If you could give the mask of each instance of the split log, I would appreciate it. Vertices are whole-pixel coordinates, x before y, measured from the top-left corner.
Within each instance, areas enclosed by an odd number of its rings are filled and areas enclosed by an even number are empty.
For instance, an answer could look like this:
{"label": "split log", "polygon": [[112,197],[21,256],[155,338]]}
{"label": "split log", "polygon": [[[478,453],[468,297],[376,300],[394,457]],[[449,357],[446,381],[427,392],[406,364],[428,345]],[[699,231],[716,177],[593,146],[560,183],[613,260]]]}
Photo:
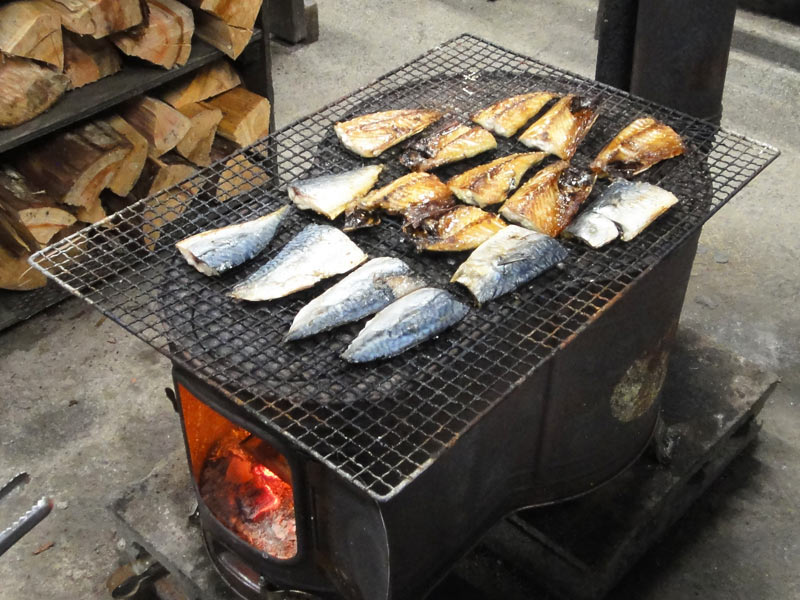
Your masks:
{"label": "split log", "polygon": [[119,196],[124,196],[130,193],[141,174],[148,156],[149,144],[148,140],[123,118],[116,114],[103,120],[130,143],[131,149],[121,163],[113,178],[107,187]]}
{"label": "split log", "polygon": [[191,126],[188,132],[175,148],[179,154],[194,164],[205,167],[211,163],[210,152],[217,128],[222,118],[221,110],[198,103],[194,103],[182,107],[178,110],[191,121]]}
{"label": "split log", "polygon": [[39,250],[40,246],[30,232],[10,214],[0,206],[0,288],[18,291],[30,290],[46,286],[46,278],[42,273],[28,265],[27,260],[32,253]]}
{"label": "split log", "polygon": [[236,59],[248,44],[253,34],[253,28],[241,28],[230,25],[218,17],[198,10],[195,15],[196,21],[196,31],[197,37],[221,51],[232,59]]}
{"label": "split log", "polygon": [[154,98],[145,95],[123,107],[120,115],[133,126],[148,141],[149,147],[148,152],[150,157],[158,157],[175,147],[179,141],[185,137],[191,126],[191,121],[169,105]]}
{"label": "split log", "polygon": [[191,52],[191,41],[195,27],[192,10],[176,0],[146,0],[149,15],[142,25],[128,31],[114,35],[111,39],[121,51],[128,55],[137,57],[168,69],[176,65],[185,65]]}
{"label": "split log", "polygon": [[11,215],[28,230],[39,244],[47,245],[53,237],[61,230],[75,223],[76,219],[70,212],[59,206],[42,190],[35,191],[31,189],[21,174],[9,165],[3,165],[0,169],[0,202],[7,214]]}
{"label": "split log", "polygon": [[75,35],[69,32],[64,32],[64,72],[70,80],[73,88],[78,88],[118,72],[121,67],[121,59],[119,54],[112,44],[107,40]]}
{"label": "split log", "polygon": [[235,27],[248,29],[252,30],[261,8],[262,0],[187,0],[187,3],[195,9],[200,9],[217,17],[229,25]]}
{"label": "split log", "polygon": [[51,64],[60,71],[63,69],[64,59],[62,40],[61,18],[42,3],[32,0],[30,1],[16,1],[0,6],[0,51],[10,55],[34,59]]}
{"label": "split log", "polygon": [[128,29],[140,24],[144,17],[140,0],[41,0],[58,13],[65,29],[81,35],[89,35],[95,38],[101,38],[116,32]]}
{"label": "split log", "polygon": [[217,136],[212,147],[211,156],[213,161],[222,160],[221,164],[214,169],[218,176],[216,182],[216,199],[220,202],[224,202],[238,195],[252,191],[267,183],[270,178],[264,168],[251,160],[244,154],[231,155],[239,149],[233,142]]}
{"label": "split log", "polygon": [[105,219],[107,215],[102,204],[99,196],[85,206],[79,207],[76,211],[77,220],[83,223],[93,224]]}
{"label": "split log", "polygon": [[32,186],[43,189],[58,202],[74,206],[87,206],[99,196],[101,190],[109,185],[120,163],[129,154],[131,144],[106,123],[99,121],[84,124],[70,131],[59,133],[22,154],[15,162],[16,167]]}
{"label": "split log", "polygon": [[0,55],[0,124],[0,128],[16,126],[37,116],[49,108],[62,96],[69,86],[69,78],[35,62],[27,59]]}
{"label": "split log", "polygon": [[180,108],[186,105],[202,101],[227,91],[241,84],[241,79],[229,61],[221,59],[194,72],[191,77],[183,78],[165,88],[161,96],[162,100],[176,108]]}
{"label": "split log", "polygon": [[241,146],[247,146],[269,134],[270,103],[267,99],[242,87],[238,87],[204,102],[209,106],[220,109],[223,115],[219,125],[218,132],[221,136],[232,141]]}

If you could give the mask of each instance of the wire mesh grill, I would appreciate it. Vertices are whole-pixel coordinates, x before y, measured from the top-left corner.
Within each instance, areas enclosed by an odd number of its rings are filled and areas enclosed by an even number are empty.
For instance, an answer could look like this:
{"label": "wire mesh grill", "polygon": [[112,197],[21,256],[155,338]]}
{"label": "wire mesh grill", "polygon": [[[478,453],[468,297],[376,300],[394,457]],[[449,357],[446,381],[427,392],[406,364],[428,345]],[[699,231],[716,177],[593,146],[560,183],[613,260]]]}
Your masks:
{"label": "wire mesh grill", "polygon": [[[201,171],[182,184],[136,204],[32,257],[35,265],[71,291],[238,404],[263,425],[315,457],[375,498],[387,498],[401,489],[592,318],[599,310],[682,242],[778,155],[775,149],[502,48],[470,35],[461,35],[323,109],[280,130],[263,141]],[[332,123],[360,114],[393,108],[436,107],[464,116],[501,98],[535,89],[574,92],[601,97],[601,115],[573,162],[585,165],[629,121],[644,114],[653,115],[675,128],[689,144],[687,155],[664,162],[638,177],[673,191],[681,202],[631,243],[615,242],[598,251],[567,240],[570,255],[561,269],[553,270],[518,291],[478,309],[436,339],[392,359],[362,366],[350,366],[338,357],[363,324],[353,324],[288,346],[280,342],[298,309],[333,283],[274,302],[251,304],[234,302],[225,293],[269,259],[316,215],[295,211],[267,251],[249,264],[217,278],[207,278],[185,264],[173,244],[201,230],[253,218],[287,203],[286,184],[297,178],[339,172],[373,161],[387,164],[379,185],[405,173],[397,160],[398,148],[386,152],[376,161],[350,155],[334,139]],[[444,286],[466,254],[418,254],[404,238],[396,221],[387,220],[380,226],[351,236],[370,256],[399,256],[433,285]],[[499,140],[499,150],[437,171],[443,179],[500,155],[524,149],[513,140]],[[595,195],[607,184],[599,182]]]}

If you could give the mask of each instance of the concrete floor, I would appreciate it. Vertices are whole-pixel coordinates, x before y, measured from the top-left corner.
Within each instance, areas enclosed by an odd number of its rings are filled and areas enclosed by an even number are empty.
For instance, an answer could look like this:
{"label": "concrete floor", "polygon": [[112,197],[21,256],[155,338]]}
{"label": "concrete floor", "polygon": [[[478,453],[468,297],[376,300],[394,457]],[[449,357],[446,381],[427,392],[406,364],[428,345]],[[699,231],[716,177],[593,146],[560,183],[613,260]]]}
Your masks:
{"label": "concrete floor", "polygon": [[[800,379],[800,313],[794,303],[800,295],[800,248],[796,233],[800,220],[795,201],[800,148],[800,54],[800,30],[786,24],[743,13],[737,19],[737,44],[731,55],[726,89],[724,126],[779,146],[784,155],[705,227],[683,314],[684,323],[776,373],[784,379],[763,412],[764,427],[757,444],[747,452],[623,583],[614,597],[652,599],[800,598],[800,470],[800,415],[797,403]],[[24,469],[34,476],[26,490],[0,505],[0,528],[40,494],[49,493],[58,501],[54,513],[0,560],[0,600],[106,598],[105,580],[116,565],[118,537],[105,505],[124,485],[143,477],[181,441],[178,421],[162,391],[170,385],[168,361],[78,300],[71,300],[2,334],[0,349],[0,479]],[[593,75],[596,46],[592,38],[596,3],[592,0],[555,0],[551,2],[448,0],[412,3],[399,0],[365,3],[354,0],[320,1],[321,41],[304,48],[275,47],[276,115],[279,127],[367,83],[385,71],[462,32],[471,32],[508,47],[585,75]],[[32,553],[50,541],[55,545],[36,556]]]}

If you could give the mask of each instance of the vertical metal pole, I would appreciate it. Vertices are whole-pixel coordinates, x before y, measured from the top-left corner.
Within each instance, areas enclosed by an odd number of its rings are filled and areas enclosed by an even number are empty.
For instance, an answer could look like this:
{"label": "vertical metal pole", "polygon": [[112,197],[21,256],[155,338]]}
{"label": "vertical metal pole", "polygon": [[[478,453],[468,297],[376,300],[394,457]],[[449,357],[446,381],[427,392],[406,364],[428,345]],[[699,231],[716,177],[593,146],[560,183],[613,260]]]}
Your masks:
{"label": "vertical metal pole", "polygon": [[736,0],[639,0],[630,87],[632,93],[677,109],[702,119],[718,122],[722,113],[722,98],[736,9]]}
{"label": "vertical metal pole", "polygon": [[601,0],[598,9],[595,33],[598,44],[595,78],[599,81],[624,90],[629,90],[633,58],[633,54],[636,31],[637,11],[639,0]]}

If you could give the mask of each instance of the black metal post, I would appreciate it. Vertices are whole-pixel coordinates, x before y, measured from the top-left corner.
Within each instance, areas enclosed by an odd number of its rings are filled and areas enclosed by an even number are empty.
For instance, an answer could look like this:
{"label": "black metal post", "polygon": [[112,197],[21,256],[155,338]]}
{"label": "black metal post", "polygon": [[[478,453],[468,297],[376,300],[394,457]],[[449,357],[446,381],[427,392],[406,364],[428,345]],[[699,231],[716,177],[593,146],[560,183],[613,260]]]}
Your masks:
{"label": "black metal post", "polygon": [[722,98],[736,9],[736,0],[639,0],[630,87],[632,93],[677,109],[702,119],[718,122],[722,113]]}
{"label": "black metal post", "polygon": [[637,12],[639,0],[600,0],[596,21],[595,36],[598,41],[598,47],[595,78],[599,81],[624,90],[629,90],[636,30]]}

